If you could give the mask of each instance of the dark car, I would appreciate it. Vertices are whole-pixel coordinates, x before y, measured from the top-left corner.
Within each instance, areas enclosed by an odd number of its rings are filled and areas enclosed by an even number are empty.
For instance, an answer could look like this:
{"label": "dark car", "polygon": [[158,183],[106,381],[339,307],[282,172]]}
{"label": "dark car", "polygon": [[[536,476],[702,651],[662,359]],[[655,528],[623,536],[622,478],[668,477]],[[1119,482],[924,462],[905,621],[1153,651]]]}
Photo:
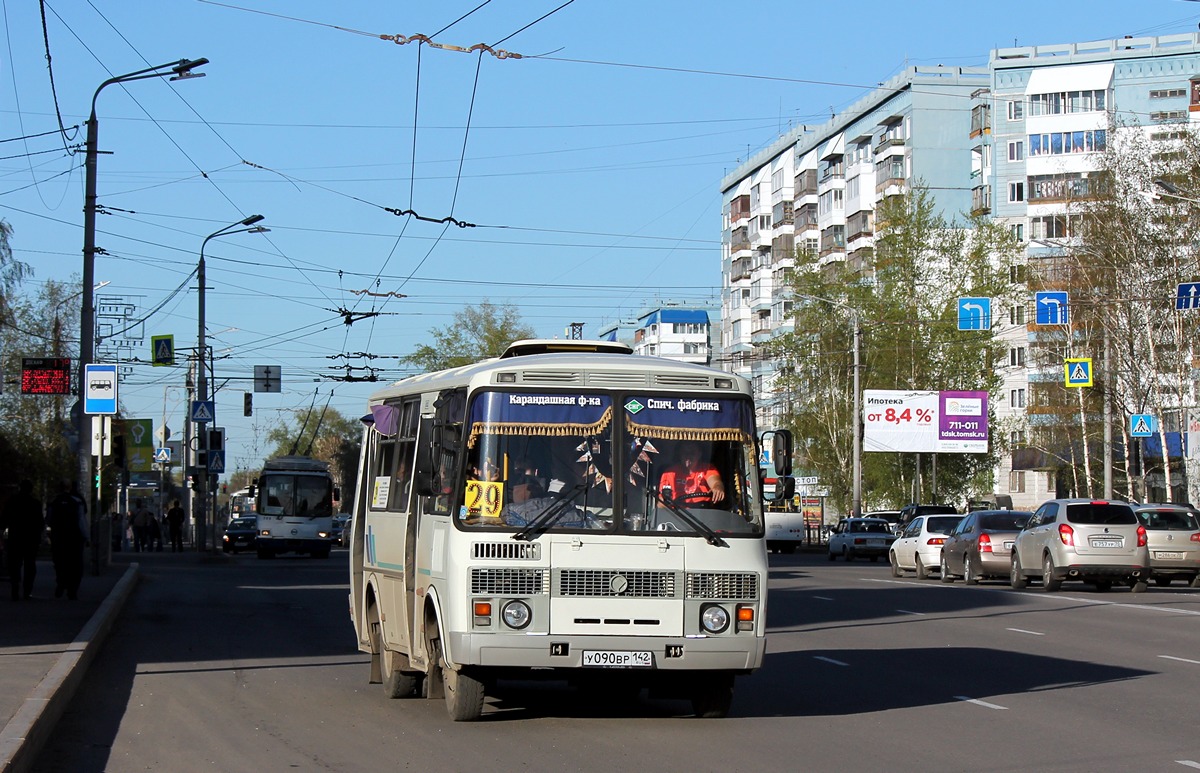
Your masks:
{"label": "dark car", "polygon": [[901,508],[899,521],[895,525],[895,530],[898,535],[916,516],[933,515],[943,515],[958,514],[958,510],[954,506],[934,504],[911,504]]}
{"label": "dark car", "polygon": [[256,548],[257,527],[256,518],[234,518],[226,527],[222,540],[222,550],[226,553],[236,553],[243,549],[252,550]]}
{"label": "dark car", "polygon": [[949,534],[942,547],[941,560],[941,577],[943,582],[952,582],[956,576],[961,576],[967,584],[975,584],[985,578],[1009,577],[1011,559],[1010,554],[1018,534],[1033,514],[1028,511],[1002,510],[982,510],[968,513]]}

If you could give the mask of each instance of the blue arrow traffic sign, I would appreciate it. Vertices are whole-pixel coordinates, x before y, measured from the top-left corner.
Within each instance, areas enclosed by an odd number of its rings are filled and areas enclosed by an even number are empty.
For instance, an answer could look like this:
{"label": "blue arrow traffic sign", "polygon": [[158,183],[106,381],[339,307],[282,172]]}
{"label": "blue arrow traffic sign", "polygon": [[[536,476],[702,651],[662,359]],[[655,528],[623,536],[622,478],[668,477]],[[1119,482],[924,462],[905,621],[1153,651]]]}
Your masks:
{"label": "blue arrow traffic sign", "polygon": [[1135,414],[1130,416],[1130,435],[1133,437],[1151,437],[1154,432],[1156,423],[1154,415],[1148,414]]}
{"label": "blue arrow traffic sign", "polygon": [[1035,323],[1039,325],[1064,325],[1068,323],[1068,293],[1064,291],[1040,291],[1035,293]]}
{"label": "blue arrow traffic sign", "polygon": [[1193,282],[1191,283],[1180,283],[1177,287],[1177,291],[1175,308],[1178,310],[1193,309],[1200,308],[1200,282]]}
{"label": "blue arrow traffic sign", "polygon": [[958,299],[958,330],[989,330],[991,326],[991,299],[979,297],[963,297]]}

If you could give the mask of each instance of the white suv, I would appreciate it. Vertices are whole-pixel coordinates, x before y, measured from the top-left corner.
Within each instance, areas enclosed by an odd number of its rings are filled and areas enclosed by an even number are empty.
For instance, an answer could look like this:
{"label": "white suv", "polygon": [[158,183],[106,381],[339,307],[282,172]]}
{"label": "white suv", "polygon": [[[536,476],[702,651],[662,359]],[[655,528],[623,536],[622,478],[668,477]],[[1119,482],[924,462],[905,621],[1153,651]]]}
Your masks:
{"label": "white suv", "polygon": [[1064,580],[1080,580],[1095,585],[1098,590],[1108,590],[1116,582],[1127,583],[1135,593],[1145,591],[1151,570],[1146,528],[1140,523],[1132,506],[1123,502],[1082,499],[1055,499],[1042,504],[1017,535],[1011,561],[1010,582],[1013,588],[1024,588],[1031,577],[1040,577],[1046,592],[1057,591]]}

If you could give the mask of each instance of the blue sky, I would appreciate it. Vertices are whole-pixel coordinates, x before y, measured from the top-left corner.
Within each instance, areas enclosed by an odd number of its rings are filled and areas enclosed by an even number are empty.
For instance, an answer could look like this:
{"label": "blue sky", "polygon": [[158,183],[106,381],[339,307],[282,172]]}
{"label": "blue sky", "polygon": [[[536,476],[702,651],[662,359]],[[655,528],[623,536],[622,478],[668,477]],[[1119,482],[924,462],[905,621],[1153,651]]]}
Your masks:
{"label": "blue sky", "polygon": [[[83,156],[67,154],[57,128],[55,95],[70,146],[82,146],[84,121],[95,89],[108,77],[179,59],[207,57],[206,78],[170,83],[160,79],[107,87],[99,97],[98,227],[97,296],[131,300],[143,314],[163,304],[145,323],[145,361],[151,335],[174,334],[178,348],[196,345],[196,281],[172,295],[195,265],[204,236],[258,212],[271,233],[229,235],[207,244],[207,328],[216,356],[218,424],[228,427],[229,467],[254,466],[268,450],[265,433],[281,414],[317,402],[356,417],[377,384],[329,381],[347,366],[377,368],[381,381],[393,381],[405,372],[399,361],[465,305],[483,300],[514,305],[542,337],[561,337],[571,322],[584,322],[586,332],[657,301],[720,298],[720,178],[795,124],[819,124],[907,65],[983,66],[992,48],[1196,31],[1200,5],[1180,0],[1095,0],[1081,12],[1036,1],[994,4],[861,2],[853,4],[666,2],[515,0],[335,4],[310,0],[45,1],[53,92],[37,2],[1,0],[0,215],[12,225],[14,255],[36,269],[30,288],[47,279],[78,279],[82,264]],[[182,430],[184,369],[138,365],[120,387],[125,412]],[[254,365],[280,365],[284,392],[256,395],[254,419],[242,418],[242,392],[249,389]],[[395,42],[395,37],[438,33],[433,40],[466,48],[481,42],[522,56],[502,58]],[[471,225],[463,228],[394,215],[387,208]],[[346,326],[341,311],[380,313]]]}

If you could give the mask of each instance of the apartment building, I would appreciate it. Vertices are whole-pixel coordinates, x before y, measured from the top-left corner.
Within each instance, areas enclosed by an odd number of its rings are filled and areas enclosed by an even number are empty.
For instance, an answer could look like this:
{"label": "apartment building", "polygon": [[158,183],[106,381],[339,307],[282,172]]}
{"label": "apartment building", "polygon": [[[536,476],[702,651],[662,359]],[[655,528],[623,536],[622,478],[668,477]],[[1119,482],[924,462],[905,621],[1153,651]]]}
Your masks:
{"label": "apartment building", "polygon": [[[756,386],[760,426],[774,427],[783,408],[773,389],[774,362],[756,353],[757,345],[790,329],[791,303],[784,285],[797,250],[817,255],[820,264],[837,261],[868,271],[872,255],[875,207],[884,197],[899,193],[917,179],[928,187],[940,212],[949,218],[968,212],[987,215],[1009,226],[1026,248],[1027,261],[1049,261],[1070,249],[1079,220],[1078,201],[1086,199],[1114,123],[1138,123],[1152,140],[1170,141],[1180,122],[1200,120],[1200,33],[993,50],[987,68],[909,68],[824,125],[795,128],[722,179],[723,220],[721,349],[725,367],[751,379]],[[1029,420],[1030,384],[1042,379],[1062,379],[1061,369],[1036,370],[1029,351],[1038,333],[1031,301],[993,310],[994,329],[1008,350],[1000,366],[1004,386],[995,406],[998,424],[1018,454],[1004,457],[996,469],[996,494],[1010,497],[1014,507],[1032,507],[1056,493],[1055,471],[1037,465],[1037,454],[1020,454]],[[1020,266],[1011,277],[1018,285],[1025,280]]]}
{"label": "apartment building", "polygon": [[665,304],[640,310],[635,316],[602,325],[598,331],[598,339],[628,343],[636,355],[657,356],[708,366],[714,365],[714,331],[719,329],[718,319],[719,309],[714,305]]}
{"label": "apartment building", "polygon": [[821,265],[841,260],[866,271],[872,262],[875,206],[886,197],[903,193],[913,180],[920,179],[933,192],[938,212],[952,217],[969,209],[971,191],[963,176],[971,158],[963,140],[970,130],[972,94],[990,85],[987,68],[910,67],[823,125],[797,127],[723,178],[721,347],[726,368],[753,380],[758,401],[760,426],[775,427],[785,408],[774,392],[775,363],[758,352],[759,345],[790,329],[792,304],[786,284],[797,252],[817,255]]}
{"label": "apartment building", "polygon": [[[982,169],[973,201],[995,219],[1007,224],[1024,244],[1031,268],[1045,268],[1078,243],[1081,203],[1088,199],[1112,131],[1140,131],[1165,146],[1178,135],[1179,124],[1200,119],[1200,34],[1189,34],[998,49],[991,53],[992,84],[989,93],[980,95],[972,109],[988,130],[973,136],[972,169]],[[1014,454],[1001,460],[997,473],[997,487],[1010,493],[1015,507],[1033,506],[1056,494],[1055,470],[1038,454],[1022,450],[1028,425],[1040,419],[1028,403],[1034,383],[1062,381],[1062,367],[1038,366],[1028,354],[1039,334],[1033,305],[1008,310],[1009,328],[1001,332],[1009,348],[1001,399],[994,402],[998,420],[1008,426]],[[1037,270],[1040,276],[1052,275],[1053,271]]]}

